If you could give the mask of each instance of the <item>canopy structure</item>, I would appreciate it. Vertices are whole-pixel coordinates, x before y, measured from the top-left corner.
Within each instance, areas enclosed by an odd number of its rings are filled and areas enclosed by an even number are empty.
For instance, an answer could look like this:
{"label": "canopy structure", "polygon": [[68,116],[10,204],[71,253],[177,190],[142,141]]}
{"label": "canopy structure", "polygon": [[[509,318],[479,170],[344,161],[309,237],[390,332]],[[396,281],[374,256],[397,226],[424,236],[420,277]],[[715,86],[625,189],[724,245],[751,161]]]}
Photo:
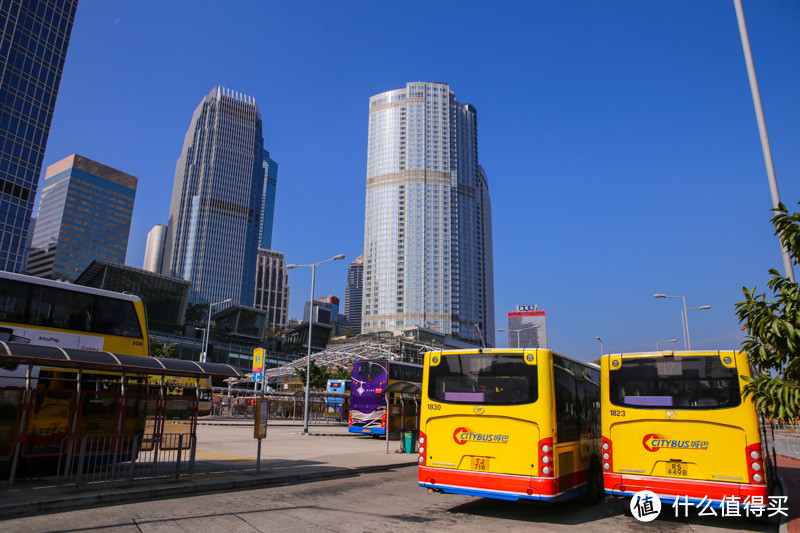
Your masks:
{"label": "canopy structure", "polygon": [[177,376],[189,376],[196,377],[217,376],[243,378],[247,374],[229,364],[203,363],[187,360],[160,358],[47,346],[10,342],[0,342],[0,366],[7,368],[17,365],[35,365],[64,368],[75,368]]}
{"label": "canopy structure", "polygon": [[391,394],[403,394],[421,396],[421,386],[417,384],[405,381],[399,381],[401,382],[396,382],[390,385],[383,390],[386,395]]}

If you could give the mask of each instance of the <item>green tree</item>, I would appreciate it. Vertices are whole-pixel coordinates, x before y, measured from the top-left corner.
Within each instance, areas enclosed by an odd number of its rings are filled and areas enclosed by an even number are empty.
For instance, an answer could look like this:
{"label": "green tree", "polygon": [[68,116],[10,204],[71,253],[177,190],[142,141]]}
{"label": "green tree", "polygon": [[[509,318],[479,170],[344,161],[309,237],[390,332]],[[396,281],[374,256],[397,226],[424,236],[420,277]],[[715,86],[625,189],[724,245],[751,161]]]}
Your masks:
{"label": "green tree", "polygon": [[206,303],[189,303],[185,313],[185,322],[190,325],[205,327],[207,322],[208,304]]}
{"label": "green tree", "polygon": [[[310,375],[310,388],[313,390],[325,390],[329,376],[327,369],[319,366],[312,359],[310,363],[311,374]],[[306,366],[295,368],[295,373],[304,385],[306,382]]]}
{"label": "green tree", "polygon": [[338,365],[334,368],[328,370],[328,379],[342,379],[346,380],[351,379],[352,371],[345,367]]}
{"label": "green tree", "polygon": [[149,340],[150,354],[153,357],[162,358],[179,359],[177,345],[172,344],[168,345],[151,339]]}
{"label": "green tree", "polygon": [[[771,277],[767,284],[773,295],[769,301],[764,293],[756,294],[756,289],[743,288],[745,300],[736,304],[737,315],[747,331],[747,337],[741,347],[750,354],[750,359],[755,370],[753,377],[747,379],[744,395],[751,395],[756,406],[769,418],[780,419],[794,418],[800,416],[800,290],[797,283],[782,275],[775,269],[769,269]],[[775,233],[788,248],[794,265],[800,260],[800,213],[789,214],[787,208],[780,203],[771,220],[776,229]]]}

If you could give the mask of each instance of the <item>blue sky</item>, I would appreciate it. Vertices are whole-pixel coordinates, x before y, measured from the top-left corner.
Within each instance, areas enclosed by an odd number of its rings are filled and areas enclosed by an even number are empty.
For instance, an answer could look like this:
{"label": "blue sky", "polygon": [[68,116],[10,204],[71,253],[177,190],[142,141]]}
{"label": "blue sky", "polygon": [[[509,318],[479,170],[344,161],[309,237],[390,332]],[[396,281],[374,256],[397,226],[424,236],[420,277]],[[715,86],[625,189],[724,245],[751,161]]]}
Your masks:
{"label": "blue sky", "polygon": [[[167,222],[175,166],[193,110],[214,85],[222,85],[256,98],[264,121],[265,146],[279,165],[273,248],[285,253],[288,263],[310,263],[344,253],[348,259],[319,267],[315,295],[336,294],[343,300],[347,264],[363,251],[368,97],[416,81],[447,81],[459,100],[478,109],[479,157],[488,174],[493,208],[496,324],[501,329],[514,306],[537,304],[547,311],[549,347],[568,355],[590,360],[600,354],[599,335],[607,352],[653,350],[657,341],[681,339],[680,300],[655,300],[654,292],[687,297],[688,307],[711,305],[711,310],[689,312],[693,348],[737,348],[743,337],[733,309],[744,285],[766,288],[768,268],[781,268],[779,249],[769,222],[771,203],[733,1],[523,2],[306,2],[114,1],[84,0],[79,4],[43,167],[75,152],[139,177],[127,263],[141,268],[146,235],[154,224]],[[800,4],[793,0],[743,1],[782,201],[795,209],[800,198]],[[310,294],[310,270],[290,270],[290,316],[299,317]],[[506,346],[505,333],[499,333],[497,346]]]}

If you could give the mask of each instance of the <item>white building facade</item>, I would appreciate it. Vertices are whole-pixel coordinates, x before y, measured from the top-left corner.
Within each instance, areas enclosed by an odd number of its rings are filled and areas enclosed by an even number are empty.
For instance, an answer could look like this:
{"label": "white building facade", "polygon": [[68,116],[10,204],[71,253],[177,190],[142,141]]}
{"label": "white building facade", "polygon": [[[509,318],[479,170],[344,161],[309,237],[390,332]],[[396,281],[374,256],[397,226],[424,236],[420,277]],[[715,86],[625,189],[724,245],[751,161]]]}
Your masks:
{"label": "white building facade", "polygon": [[494,311],[491,206],[486,175],[478,160],[477,113],[472,105],[459,103],[447,84],[414,82],[401,89],[381,93],[370,98],[365,222],[362,333],[402,330],[421,327],[437,330],[449,336],[470,342],[494,345]]}

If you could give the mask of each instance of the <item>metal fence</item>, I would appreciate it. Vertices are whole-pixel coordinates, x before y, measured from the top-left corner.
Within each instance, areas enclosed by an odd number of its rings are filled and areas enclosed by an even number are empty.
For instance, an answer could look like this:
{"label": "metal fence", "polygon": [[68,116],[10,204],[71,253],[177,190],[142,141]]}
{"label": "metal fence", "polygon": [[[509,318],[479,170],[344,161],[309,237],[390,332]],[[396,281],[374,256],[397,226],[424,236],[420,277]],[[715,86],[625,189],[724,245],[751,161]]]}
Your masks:
{"label": "metal fence", "polygon": [[73,439],[64,439],[61,443],[57,474],[57,485],[62,486],[74,486],[78,489],[91,485],[116,482],[131,483],[136,479],[175,478],[193,473],[196,448],[196,438],[190,434],[164,434],[160,435],[88,435]]}
{"label": "metal fence", "polygon": [[[309,424],[348,424],[348,411],[347,404],[337,403],[321,398],[311,398],[309,404]],[[249,397],[229,397],[224,397],[219,401],[214,402],[211,409],[211,416],[229,418],[254,418],[255,400],[262,398],[257,396]],[[273,420],[302,420],[304,415],[304,399],[300,398],[268,397],[269,410],[268,419]]]}

